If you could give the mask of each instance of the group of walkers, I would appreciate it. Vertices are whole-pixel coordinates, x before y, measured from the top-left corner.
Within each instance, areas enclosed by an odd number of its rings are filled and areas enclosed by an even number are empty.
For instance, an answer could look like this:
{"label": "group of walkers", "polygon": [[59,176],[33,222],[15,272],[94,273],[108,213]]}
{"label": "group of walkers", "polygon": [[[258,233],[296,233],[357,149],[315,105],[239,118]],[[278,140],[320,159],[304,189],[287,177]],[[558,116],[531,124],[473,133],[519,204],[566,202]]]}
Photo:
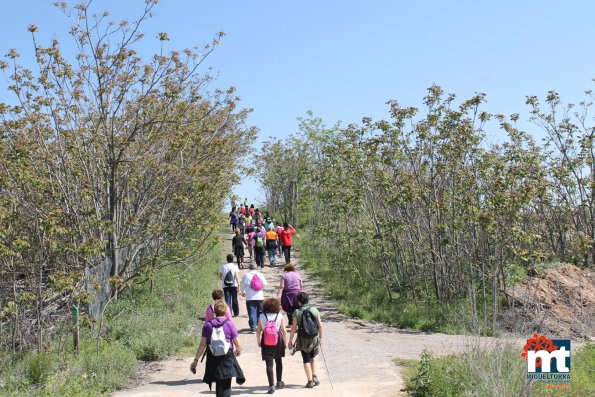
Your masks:
{"label": "group of walkers", "polygon": [[282,225],[273,218],[267,210],[263,216],[259,208],[255,208],[253,204],[249,206],[246,198],[244,205],[237,207],[234,205],[229,215],[229,223],[235,235],[232,239],[232,247],[238,266],[243,269],[243,259],[245,255],[244,247],[247,247],[250,260],[255,259],[257,267],[264,268],[264,263],[265,253],[268,253],[268,259],[271,267],[275,266],[277,261],[277,255],[283,254],[286,265],[291,262],[291,250],[293,243],[293,235],[297,232],[293,226],[286,222]]}
{"label": "group of walkers", "polygon": [[[254,255],[254,261],[250,261],[249,270],[240,278],[239,271],[242,262],[234,263],[234,255],[227,254],[227,263],[221,266],[219,273],[222,289],[215,289],[212,293],[213,303],[206,308],[200,344],[190,369],[195,373],[199,362],[206,358],[205,370],[203,380],[211,388],[213,381],[216,385],[216,397],[226,397],[231,395],[231,382],[233,377],[240,386],[246,380],[237,359],[241,355],[242,347],[238,338],[239,334],[234,321],[239,314],[238,293],[245,297],[248,317],[249,332],[256,335],[256,343],[261,351],[261,357],[265,364],[270,394],[284,387],[283,376],[283,360],[286,350],[290,348],[292,355],[298,350],[301,354],[307,379],[306,388],[312,388],[320,384],[316,371],[315,357],[320,353],[323,330],[319,311],[309,303],[309,295],[304,291],[301,276],[290,261],[291,236],[296,230],[286,223],[281,232],[275,231],[273,219],[266,213],[264,218],[257,217],[258,210],[252,206],[248,207],[247,200],[242,207],[244,211],[234,208],[230,214],[230,224],[235,235],[232,239],[242,238],[244,244],[249,246],[249,240],[255,240],[254,235],[246,242],[245,235],[251,233],[262,234],[265,241],[275,239],[286,252],[284,273],[280,280],[276,296],[265,299],[264,289],[268,284],[266,277],[256,269],[264,267],[264,259],[257,259],[263,246],[255,242],[250,253]],[[248,222],[244,212],[257,218],[256,223],[252,224],[253,218]],[[238,214],[244,216],[244,227],[240,227]],[[275,259],[269,255],[269,264],[275,267]],[[239,250],[233,244],[234,252],[237,258]],[[232,214],[236,214],[236,221],[234,225]],[[247,224],[253,229],[248,233]],[[287,314],[287,322],[283,314],[282,310]],[[263,234],[261,227],[268,231]],[[262,221],[260,226],[258,220]]]}

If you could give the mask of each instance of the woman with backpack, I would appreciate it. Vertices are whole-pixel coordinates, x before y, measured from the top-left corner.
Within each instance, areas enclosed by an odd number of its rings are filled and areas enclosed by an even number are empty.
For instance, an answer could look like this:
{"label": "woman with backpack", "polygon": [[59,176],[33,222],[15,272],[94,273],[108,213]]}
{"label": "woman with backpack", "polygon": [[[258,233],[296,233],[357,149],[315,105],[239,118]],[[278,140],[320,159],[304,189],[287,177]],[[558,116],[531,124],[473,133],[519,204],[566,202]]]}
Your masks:
{"label": "woman with backpack", "polygon": [[[286,324],[284,318],[280,313],[281,308],[279,300],[274,298],[269,298],[263,302],[263,313],[260,314],[256,334],[258,345],[261,349],[262,360],[266,362],[266,370],[269,386],[268,394],[274,393],[276,388],[281,389],[284,385],[282,378],[283,367],[282,358],[285,357],[285,353],[287,338]],[[277,379],[276,387],[274,382],[273,361],[275,363],[276,381]]]}
{"label": "woman with backpack", "polygon": [[295,350],[301,352],[305,371],[308,381],[305,387],[312,388],[321,384],[316,374],[315,357],[320,353],[320,345],[323,333],[323,329],[318,309],[313,306],[308,304],[309,300],[308,294],[304,292],[300,292],[297,296],[299,307],[295,310],[291,328],[288,346],[291,350],[294,346],[294,334],[298,334],[295,344]]}
{"label": "woman with backpack", "polygon": [[303,288],[303,284],[301,276],[295,269],[295,265],[291,264],[287,264],[284,268],[284,274],[281,278],[280,284],[278,288],[277,299],[281,299],[281,305],[283,309],[287,314],[288,318],[288,324],[292,324],[292,312],[298,307],[297,296]]}
{"label": "woman with backpack", "polygon": [[205,322],[201,335],[201,341],[194,360],[189,369],[195,374],[200,359],[206,352],[206,362],[203,382],[208,384],[211,391],[213,381],[216,385],[216,397],[227,397],[231,396],[231,384],[232,378],[236,377],[236,382],[241,385],[245,382],[245,377],[235,357],[240,355],[242,350],[238,337],[238,332],[233,322],[225,318],[225,314],[227,310],[227,305],[221,300],[214,303],[215,318]]}
{"label": "woman with backpack", "polygon": [[256,227],[255,232],[252,239],[254,246],[253,248],[254,252],[254,256],[256,261],[256,265],[260,267],[260,268],[264,268],[264,260],[265,254],[266,240],[264,232],[258,227]]}
{"label": "woman with backpack", "polygon": [[241,282],[240,287],[241,294],[245,297],[248,316],[248,321],[251,332],[256,332],[258,317],[260,315],[262,304],[264,297],[264,288],[267,284],[267,280],[262,273],[256,271],[256,265],[252,262],[249,267],[250,271],[243,276]]}

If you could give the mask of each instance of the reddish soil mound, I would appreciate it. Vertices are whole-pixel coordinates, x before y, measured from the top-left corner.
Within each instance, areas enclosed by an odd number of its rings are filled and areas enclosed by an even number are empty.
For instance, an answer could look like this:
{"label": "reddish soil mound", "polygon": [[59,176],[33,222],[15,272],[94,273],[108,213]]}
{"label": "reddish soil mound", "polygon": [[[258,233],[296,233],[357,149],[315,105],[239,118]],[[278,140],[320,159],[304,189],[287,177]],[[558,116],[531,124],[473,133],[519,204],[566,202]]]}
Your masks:
{"label": "reddish soil mound", "polygon": [[595,336],[595,275],[593,271],[583,270],[571,264],[564,264],[559,267],[547,269],[538,272],[536,276],[531,277],[506,291],[509,307],[502,317],[503,325],[514,332],[527,333],[536,331],[549,337],[568,338],[577,338],[589,340],[593,340]]}

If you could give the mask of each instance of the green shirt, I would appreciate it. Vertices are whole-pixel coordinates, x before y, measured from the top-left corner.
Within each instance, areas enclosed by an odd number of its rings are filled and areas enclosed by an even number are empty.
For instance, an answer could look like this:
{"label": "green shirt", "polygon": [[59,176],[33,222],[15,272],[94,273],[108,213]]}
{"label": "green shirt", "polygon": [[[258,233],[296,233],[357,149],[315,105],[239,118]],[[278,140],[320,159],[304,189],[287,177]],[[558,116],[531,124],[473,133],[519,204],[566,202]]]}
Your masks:
{"label": "green shirt", "polygon": [[317,318],[319,317],[319,312],[317,308],[311,305],[305,305],[301,308],[297,309],[296,308],[292,315],[296,317],[298,322],[298,327],[301,322],[302,315],[303,309],[309,309],[312,314]]}

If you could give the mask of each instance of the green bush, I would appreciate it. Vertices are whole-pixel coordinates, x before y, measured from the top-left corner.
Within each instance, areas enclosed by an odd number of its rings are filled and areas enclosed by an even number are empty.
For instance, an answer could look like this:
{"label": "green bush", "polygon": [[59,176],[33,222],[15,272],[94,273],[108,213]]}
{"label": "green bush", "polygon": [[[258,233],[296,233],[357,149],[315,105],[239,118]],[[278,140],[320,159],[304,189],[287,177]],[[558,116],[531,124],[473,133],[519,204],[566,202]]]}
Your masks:
{"label": "green bush", "polygon": [[137,364],[134,352],[119,343],[102,343],[98,352],[87,352],[81,358],[81,363],[85,374],[92,379],[98,389],[104,392],[115,389],[119,389],[125,386],[129,376],[136,367]]}
{"label": "green bush", "polygon": [[[397,292],[393,292],[393,301],[388,300],[384,285],[376,283],[368,277],[363,277],[353,269],[341,269],[342,263],[335,260],[343,255],[339,252],[334,252],[332,247],[325,247],[325,252],[320,252],[313,249],[317,241],[312,241],[308,233],[302,233],[300,254],[302,259],[301,265],[309,270],[312,275],[322,281],[321,288],[328,297],[336,301],[337,308],[343,313],[350,317],[381,322],[389,325],[407,329],[414,329],[426,332],[441,332],[452,334],[471,332],[473,327],[470,320],[471,316],[468,301],[463,299],[453,300],[447,305],[439,305],[430,300],[414,302],[408,297],[401,298]],[[485,324],[480,324],[479,333],[486,335],[494,335],[495,331]],[[361,257],[361,261],[369,261],[370,258]],[[374,265],[369,267],[374,270]],[[480,312],[479,318],[483,317]]]}
{"label": "green bush", "polygon": [[151,294],[149,285],[144,285],[131,293],[129,297],[121,299],[110,306],[106,313],[106,321],[109,326],[109,339],[116,341],[131,349],[139,360],[154,361],[174,354],[184,347],[196,345],[196,335],[190,331],[197,326],[197,319],[211,300],[210,293],[217,283],[217,270],[221,251],[216,249],[211,252],[210,258],[206,258],[202,265],[196,264],[189,269],[173,266],[158,270],[155,276],[154,290]]}
{"label": "green bush", "polygon": [[526,363],[520,356],[519,349],[513,346],[500,345],[494,346],[477,346],[466,353],[456,356],[452,355],[436,358],[427,352],[423,352],[416,373],[404,372],[405,390],[410,397],[444,397],[467,396],[492,397],[511,396],[536,397],[554,396],[575,397],[586,397],[595,395],[595,345],[589,343],[572,355],[571,368],[571,389],[548,389],[546,384],[539,382],[526,382]]}
{"label": "green bush", "polygon": [[25,358],[23,363],[24,367],[25,378],[28,383],[32,385],[40,385],[45,383],[46,379],[55,372],[55,357],[45,354],[37,354],[29,353]]}
{"label": "green bush", "polygon": [[137,360],[155,360],[175,354],[184,348],[197,346],[196,328],[199,324],[197,318],[210,301],[210,290],[217,285],[217,271],[221,252],[215,248],[209,257],[190,267],[170,266],[159,269],[155,274],[155,282],[153,292],[148,284],[138,286],[121,295],[119,299],[107,307],[102,328],[105,338],[96,340],[96,330],[82,330],[80,352],[78,358],[68,351],[61,354],[32,354],[19,355],[1,354],[0,359],[0,396],[20,397],[41,396],[79,396],[83,397],[102,396],[116,389],[123,388],[137,365]]}

